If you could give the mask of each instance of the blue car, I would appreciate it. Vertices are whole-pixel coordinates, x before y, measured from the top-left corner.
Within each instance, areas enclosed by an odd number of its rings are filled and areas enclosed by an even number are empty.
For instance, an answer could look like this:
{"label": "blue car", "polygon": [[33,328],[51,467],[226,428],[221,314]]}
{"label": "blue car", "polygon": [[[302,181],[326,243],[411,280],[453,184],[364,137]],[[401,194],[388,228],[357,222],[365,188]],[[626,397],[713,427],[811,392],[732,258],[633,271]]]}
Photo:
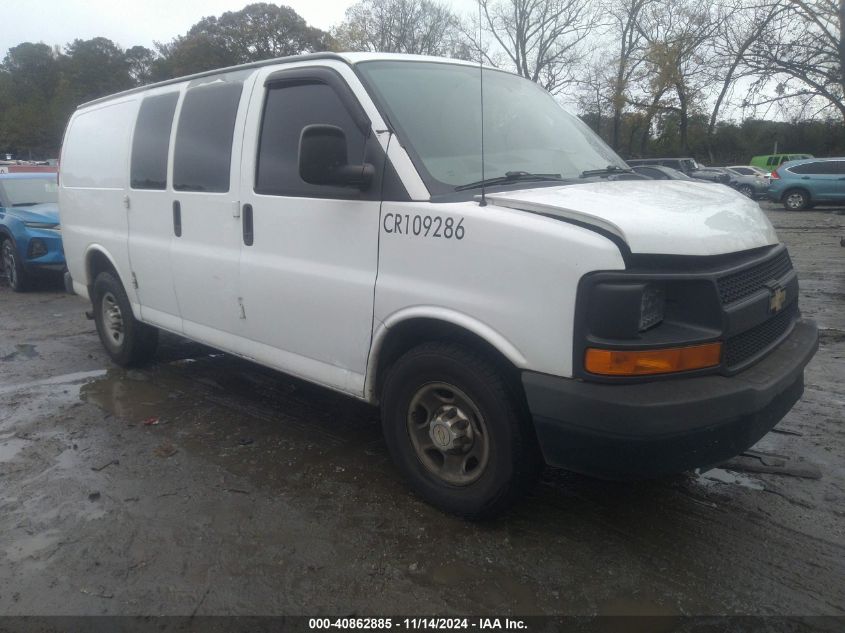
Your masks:
{"label": "blue car", "polygon": [[799,210],[811,208],[817,204],[845,204],[845,158],[810,158],[785,163],[772,173],[767,195],[771,200],[782,203],[787,210]]}
{"label": "blue car", "polygon": [[27,289],[36,274],[46,271],[63,271],[66,267],[61,238],[57,200],[57,177],[55,173],[17,173],[13,174],[0,174],[0,273],[7,278],[10,286],[15,291],[20,292]]}

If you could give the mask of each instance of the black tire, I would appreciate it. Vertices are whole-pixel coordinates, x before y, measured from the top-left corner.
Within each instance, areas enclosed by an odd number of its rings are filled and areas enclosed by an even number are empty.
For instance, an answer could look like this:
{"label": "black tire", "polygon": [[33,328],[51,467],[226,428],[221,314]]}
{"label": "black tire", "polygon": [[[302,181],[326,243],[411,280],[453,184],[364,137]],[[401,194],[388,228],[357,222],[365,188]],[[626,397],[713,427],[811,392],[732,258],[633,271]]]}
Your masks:
{"label": "black tire", "polygon": [[17,250],[16,245],[11,237],[5,237],[0,244],[0,264],[7,279],[11,289],[16,292],[25,292],[31,287],[31,280],[24,267]]}
{"label": "black tire", "polygon": [[[155,353],[158,341],[158,330],[135,319],[127,296],[123,286],[115,274],[110,272],[101,272],[94,281],[92,300],[95,324],[102,344],[113,361],[118,365],[126,367],[141,365],[150,360]],[[119,329],[115,324],[115,320],[119,320]]]}
{"label": "black tire", "polygon": [[754,199],[754,190],[752,186],[746,184],[744,185],[740,185],[737,190],[743,195],[751,199]]}
{"label": "black tire", "polygon": [[[543,465],[532,424],[520,393],[497,365],[485,356],[464,345],[446,342],[429,342],[414,348],[402,356],[389,370],[382,392],[382,422],[384,437],[393,460],[419,497],[444,511],[474,520],[490,518],[502,513],[527,492],[537,479]],[[416,448],[412,433],[416,412],[411,412],[411,405],[422,391],[444,384],[455,388],[456,392],[470,402],[469,408],[479,415],[469,415],[484,428],[484,433],[476,432],[472,443],[484,441],[484,465],[474,464],[480,471],[461,476],[476,479],[455,485],[432,471],[423,461],[438,453],[432,445],[427,453]],[[432,416],[422,415],[416,429],[430,429]]]}
{"label": "black tire", "polygon": [[809,209],[811,205],[809,194],[805,191],[800,189],[793,189],[788,191],[783,195],[782,200],[785,209],[789,211],[796,211]]}

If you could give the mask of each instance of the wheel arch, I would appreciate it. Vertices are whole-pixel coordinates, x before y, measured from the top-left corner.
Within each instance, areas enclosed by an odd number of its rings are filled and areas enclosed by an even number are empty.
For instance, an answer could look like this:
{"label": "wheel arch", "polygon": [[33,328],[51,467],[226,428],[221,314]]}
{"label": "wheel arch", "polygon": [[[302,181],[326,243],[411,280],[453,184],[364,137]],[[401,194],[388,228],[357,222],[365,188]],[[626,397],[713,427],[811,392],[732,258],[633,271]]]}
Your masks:
{"label": "wheel arch", "polygon": [[781,193],[780,201],[783,202],[787,196],[791,193],[796,191],[804,193],[807,197],[808,201],[812,201],[813,197],[810,191],[806,187],[799,185],[794,185],[786,188],[782,194]]}
{"label": "wheel arch", "polygon": [[459,341],[486,354],[508,372],[517,375],[520,368],[526,367],[527,361],[520,351],[503,335],[488,325],[460,312],[438,307],[417,306],[396,312],[378,324],[374,333],[367,365],[367,372],[364,388],[364,398],[374,404],[379,402],[384,379],[391,365],[403,354],[415,346],[425,342],[437,340]]}
{"label": "wheel arch", "polygon": [[89,297],[93,297],[93,287],[96,277],[102,272],[113,272],[126,289],[126,284],[120,274],[119,269],[112,255],[103,247],[97,244],[92,244],[87,248],[84,259],[85,265],[85,284],[88,290]]}

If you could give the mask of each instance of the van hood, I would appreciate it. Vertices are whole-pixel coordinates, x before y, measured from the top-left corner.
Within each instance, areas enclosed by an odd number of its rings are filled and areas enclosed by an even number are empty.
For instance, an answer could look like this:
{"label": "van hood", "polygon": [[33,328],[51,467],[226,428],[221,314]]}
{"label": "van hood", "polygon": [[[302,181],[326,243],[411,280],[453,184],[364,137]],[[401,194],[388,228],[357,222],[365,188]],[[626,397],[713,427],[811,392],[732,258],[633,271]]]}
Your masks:
{"label": "van hood", "polygon": [[59,215],[57,203],[43,203],[24,207],[9,207],[4,210],[9,214],[24,222],[54,223],[59,224]]}
{"label": "van hood", "polygon": [[617,180],[486,194],[488,202],[505,207],[581,222],[609,232],[624,240],[633,253],[707,256],[741,251],[779,243],[777,234],[758,204],[726,186],[703,183],[678,181]]}

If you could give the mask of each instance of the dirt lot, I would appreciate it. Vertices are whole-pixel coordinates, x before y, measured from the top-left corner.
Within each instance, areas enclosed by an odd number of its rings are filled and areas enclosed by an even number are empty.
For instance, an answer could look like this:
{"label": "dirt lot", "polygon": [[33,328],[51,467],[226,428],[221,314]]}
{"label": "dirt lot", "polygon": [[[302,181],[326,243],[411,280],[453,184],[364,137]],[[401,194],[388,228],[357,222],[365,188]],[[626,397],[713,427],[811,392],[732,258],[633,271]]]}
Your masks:
{"label": "dirt lot", "polygon": [[845,614],[845,430],[845,309],[845,209],[791,213],[772,207],[767,209],[800,273],[804,314],[817,319],[822,330],[820,351],[808,368],[805,398],[756,449],[788,457],[790,468],[819,469],[821,479],[720,470],[639,484],[609,484],[561,472],[547,472],[536,492],[510,515],[490,524],[471,524],[446,516],[415,499],[399,480],[380,437],[377,412],[362,404],[174,337],[166,337],[154,367],[127,372],[110,365],[84,312],[86,303],[51,286],[19,296],[0,286],[0,614],[482,614]]}

